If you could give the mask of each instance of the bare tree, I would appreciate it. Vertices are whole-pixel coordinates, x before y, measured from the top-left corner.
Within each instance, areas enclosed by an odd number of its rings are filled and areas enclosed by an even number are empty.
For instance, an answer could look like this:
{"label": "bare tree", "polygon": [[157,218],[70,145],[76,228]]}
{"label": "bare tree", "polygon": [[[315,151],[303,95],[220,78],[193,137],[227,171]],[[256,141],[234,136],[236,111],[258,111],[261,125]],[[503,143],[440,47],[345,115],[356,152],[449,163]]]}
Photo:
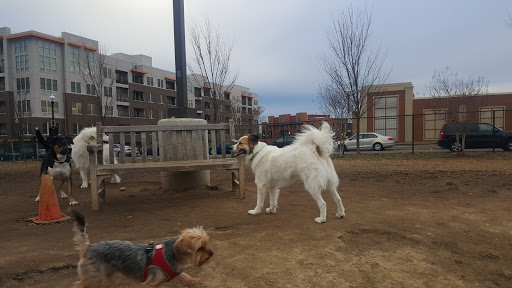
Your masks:
{"label": "bare tree", "polygon": [[[379,47],[372,51],[369,40],[373,16],[365,10],[359,10],[350,5],[346,11],[342,11],[337,15],[333,15],[332,26],[327,30],[328,52],[321,56],[321,66],[326,79],[325,88],[320,88],[320,91],[332,91],[332,96],[339,97],[339,101],[333,101],[329,104],[323,105],[344,105],[342,109],[353,115],[357,122],[357,133],[360,133],[360,119],[373,105],[372,99],[367,99],[369,95],[379,91],[381,84],[385,83],[390,72],[383,68],[385,56]],[[359,139],[357,145],[359,153]]]}
{"label": "bare tree", "polygon": [[23,77],[14,79],[11,87],[16,87],[16,90],[14,94],[14,102],[15,108],[13,112],[14,116],[14,135],[21,137],[33,133],[31,132],[33,122],[32,115],[32,105],[30,97],[30,82],[28,77]]}
{"label": "bare tree", "polygon": [[345,101],[347,101],[347,97],[342,97],[337,93],[337,89],[327,83],[319,85],[317,92],[318,96],[317,101],[323,114],[327,114],[332,116],[336,119],[337,125],[339,129],[333,129],[335,133],[336,138],[340,143],[339,148],[339,153],[341,156],[344,152],[344,143],[346,139],[348,121],[347,120],[350,114],[349,108]]}
{"label": "bare tree", "polygon": [[85,48],[80,48],[76,60],[78,67],[74,69],[77,74],[79,79],[86,84],[86,93],[95,97],[94,105],[93,108],[95,109],[94,114],[98,116],[100,122],[104,125],[108,125],[108,120],[112,117],[113,109],[116,103],[116,93],[114,85],[115,81],[115,68],[107,62],[107,56],[101,48],[97,51],[93,51]]}
{"label": "bare tree", "polygon": [[225,91],[230,92],[238,77],[238,71],[233,71],[232,67],[231,58],[233,53],[234,41],[225,39],[221,33],[212,24],[206,16],[203,22],[192,21],[188,27],[188,37],[189,43],[192,49],[192,53],[188,54],[190,59],[187,63],[188,69],[194,79],[198,84],[203,86],[205,96],[211,100],[203,103],[210,103],[211,107],[202,107],[213,110],[212,123],[222,123],[224,119],[220,112],[223,101],[223,96]]}
{"label": "bare tree", "polygon": [[232,95],[230,98],[231,103],[230,104],[230,109],[231,117],[234,122],[235,126],[235,134],[237,135],[241,135],[242,115],[242,103],[241,96]]}
{"label": "bare tree", "polygon": [[488,82],[481,76],[474,78],[470,76],[466,80],[459,77],[457,73],[450,71],[448,67],[441,71],[435,71],[430,83],[426,87],[427,94],[433,97],[437,98],[437,105],[435,109],[436,113],[446,113],[446,120],[450,129],[456,133],[456,146],[458,151],[463,152],[465,147],[465,137],[469,127],[469,122],[478,120],[478,109],[481,105],[480,97],[474,97],[487,93]]}

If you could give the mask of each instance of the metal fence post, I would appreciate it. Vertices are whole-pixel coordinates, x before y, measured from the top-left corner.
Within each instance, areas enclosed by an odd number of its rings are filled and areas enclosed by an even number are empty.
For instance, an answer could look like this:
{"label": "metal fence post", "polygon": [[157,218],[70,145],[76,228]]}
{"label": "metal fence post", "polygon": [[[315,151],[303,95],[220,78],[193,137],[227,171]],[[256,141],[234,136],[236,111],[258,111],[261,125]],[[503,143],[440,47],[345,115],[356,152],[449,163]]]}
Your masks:
{"label": "metal fence post", "polygon": [[[493,110],[492,111],[492,124],[495,128],[496,127],[495,118],[495,112],[497,111]],[[493,138],[494,140],[495,130],[495,129],[493,129]],[[495,152],[495,148],[493,144],[493,150],[491,151]]]}
{"label": "metal fence post", "polygon": [[414,153],[415,145],[415,131],[414,129],[415,125],[414,121],[415,117],[414,116],[416,115],[412,114],[411,117],[412,115],[412,153]]}

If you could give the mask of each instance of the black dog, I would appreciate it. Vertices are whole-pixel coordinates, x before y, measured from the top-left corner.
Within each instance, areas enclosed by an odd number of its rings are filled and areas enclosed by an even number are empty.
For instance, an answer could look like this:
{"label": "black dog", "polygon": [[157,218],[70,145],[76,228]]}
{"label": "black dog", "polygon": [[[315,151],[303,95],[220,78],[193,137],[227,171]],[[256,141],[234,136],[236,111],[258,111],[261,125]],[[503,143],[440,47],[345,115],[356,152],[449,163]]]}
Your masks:
{"label": "black dog", "polygon": [[[40,175],[44,174],[48,174],[56,180],[60,181],[59,187],[61,198],[68,198],[68,195],[62,190],[65,183],[67,184],[67,191],[69,195],[69,205],[76,205],[79,203],[73,198],[71,176],[71,153],[72,149],[70,145],[74,144],[72,138],[67,136],[50,136],[45,139],[38,128],[36,131],[36,135],[38,140],[47,152],[41,163]],[[39,194],[35,201],[39,202]]]}

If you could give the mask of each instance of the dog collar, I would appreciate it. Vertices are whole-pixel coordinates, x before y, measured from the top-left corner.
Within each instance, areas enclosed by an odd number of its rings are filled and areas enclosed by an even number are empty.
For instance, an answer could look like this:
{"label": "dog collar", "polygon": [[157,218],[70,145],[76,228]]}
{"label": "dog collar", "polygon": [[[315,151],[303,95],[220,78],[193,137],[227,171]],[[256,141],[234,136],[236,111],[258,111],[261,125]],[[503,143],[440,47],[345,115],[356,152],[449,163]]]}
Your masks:
{"label": "dog collar", "polygon": [[[148,257],[144,272],[144,282],[147,278],[148,274],[150,268],[158,268],[168,276],[170,281],[181,274],[173,271],[167,262],[164,257],[164,246],[163,242],[158,244],[149,244],[146,248],[146,252]],[[150,259],[149,256],[153,250],[154,245],[154,253]]]}
{"label": "dog collar", "polygon": [[249,163],[250,162],[252,162],[255,157],[260,151],[259,151],[255,153],[251,156]]}

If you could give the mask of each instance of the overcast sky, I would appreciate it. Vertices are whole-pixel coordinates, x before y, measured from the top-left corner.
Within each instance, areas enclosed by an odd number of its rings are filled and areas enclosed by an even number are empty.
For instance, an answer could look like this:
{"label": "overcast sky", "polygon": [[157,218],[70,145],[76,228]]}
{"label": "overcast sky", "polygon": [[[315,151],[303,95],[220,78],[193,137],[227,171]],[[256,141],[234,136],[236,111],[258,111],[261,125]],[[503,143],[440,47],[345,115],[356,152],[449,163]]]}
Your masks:
{"label": "overcast sky", "polygon": [[[409,0],[363,1],[324,0],[310,1],[288,0],[185,0],[185,17],[189,19],[207,16],[226,36],[235,39],[234,66],[240,73],[238,84],[249,88],[260,96],[260,105],[265,107],[267,116],[301,112],[320,113],[319,107],[315,103],[317,87],[323,81],[319,65],[319,55],[326,50],[326,31],[330,25],[332,15],[352,4],[357,7],[373,7],[373,27],[370,42],[387,52],[386,68],[392,70],[387,83],[412,82],[416,98],[425,96],[425,89],[434,71],[448,67],[463,77],[482,76],[489,80],[489,92],[512,92],[512,30],[506,26],[507,13],[512,13],[512,0],[435,0],[413,1]],[[64,31],[98,40],[108,53],[144,54],[153,57],[153,67],[174,71],[172,0],[133,1],[129,0],[96,0],[80,1],[58,0],[33,1],[25,0],[0,0],[1,13],[0,26],[10,27],[14,33],[32,30],[58,36]]]}

